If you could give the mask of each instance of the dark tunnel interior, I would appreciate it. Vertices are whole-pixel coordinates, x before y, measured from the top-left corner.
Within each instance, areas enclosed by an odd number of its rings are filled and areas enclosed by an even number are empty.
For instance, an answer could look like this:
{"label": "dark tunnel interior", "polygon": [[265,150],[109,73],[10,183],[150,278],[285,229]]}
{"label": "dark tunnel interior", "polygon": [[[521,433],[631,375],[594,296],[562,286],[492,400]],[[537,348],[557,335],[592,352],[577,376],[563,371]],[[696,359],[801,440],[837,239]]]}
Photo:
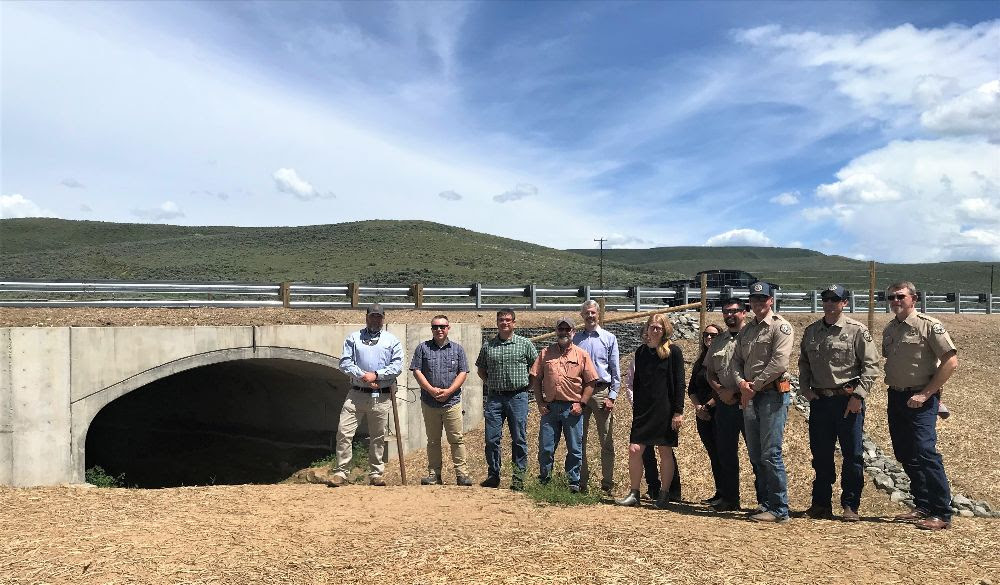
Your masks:
{"label": "dark tunnel interior", "polygon": [[86,470],[98,466],[125,486],[145,488],[278,482],[333,452],[338,416],[348,388],[348,379],[339,370],[306,362],[281,359],[256,359],[225,362],[192,369],[158,380],[111,402],[97,414],[89,429],[85,448]]}

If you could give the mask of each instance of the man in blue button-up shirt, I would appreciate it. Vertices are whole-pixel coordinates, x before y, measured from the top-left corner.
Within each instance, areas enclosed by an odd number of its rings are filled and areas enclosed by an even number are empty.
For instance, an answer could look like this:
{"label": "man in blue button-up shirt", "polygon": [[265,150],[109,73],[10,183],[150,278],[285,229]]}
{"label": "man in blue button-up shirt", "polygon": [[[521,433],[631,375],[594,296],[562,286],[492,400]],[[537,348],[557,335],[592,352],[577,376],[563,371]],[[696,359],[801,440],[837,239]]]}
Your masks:
{"label": "man in blue button-up shirt", "polygon": [[461,392],[469,371],[466,354],[462,345],[449,339],[450,323],[446,315],[436,315],[431,322],[432,338],[418,345],[411,360],[410,369],[421,388],[421,404],[427,438],[428,475],[420,480],[422,485],[443,484],[441,438],[443,429],[451,448],[451,455],[458,485],[471,486],[473,482],[468,474],[464,444]]}
{"label": "man in blue button-up shirt", "polygon": [[613,488],[613,477],[615,454],[612,429],[613,425],[612,411],[621,385],[618,342],[616,336],[599,326],[599,306],[596,301],[588,300],[581,306],[581,316],[584,322],[584,329],[576,333],[573,339],[573,343],[590,354],[599,378],[592,396],[585,406],[583,414],[583,458],[580,485],[586,488],[589,477],[589,461],[587,446],[591,416],[596,420],[601,451],[602,478],[601,489],[609,495]]}
{"label": "man in blue button-up shirt", "polygon": [[337,463],[331,483],[337,485],[346,484],[349,465],[353,455],[352,442],[360,419],[366,418],[369,437],[369,481],[371,485],[383,486],[385,440],[391,406],[391,393],[394,389],[396,378],[402,370],[402,349],[400,341],[391,333],[382,330],[384,319],[384,309],[377,303],[367,308],[366,327],[349,335],[345,341],[340,366],[341,370],[351,378],[351,386],[341,411],[337,435]]}

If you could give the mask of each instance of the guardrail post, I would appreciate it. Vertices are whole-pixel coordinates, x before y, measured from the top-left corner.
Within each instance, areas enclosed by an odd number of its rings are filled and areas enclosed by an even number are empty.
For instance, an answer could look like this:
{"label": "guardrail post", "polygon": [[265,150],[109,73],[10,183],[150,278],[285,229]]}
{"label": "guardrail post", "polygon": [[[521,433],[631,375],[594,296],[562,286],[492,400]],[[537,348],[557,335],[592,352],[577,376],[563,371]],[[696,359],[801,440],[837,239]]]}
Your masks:
{"label": "guardrail post", "polygon": [[280,284],[279,293],[281,301],[282,301],[283,307],[288,308],[290,307],[290,282],[286,281]]}
{"label": "guardrail post", "polygon": [[477,309],[482,309],[482,286],[479,282],[472,285],[472,292],[475,298],[475,305]]}
{"label": "guardrail post", "polygon": [[819,312],[819,298],[820,296],[818,290],[812,290],[811,293],[811,312],[815,313]]}
{"label": "guardrail post", "polygon": [[987,295],[986,314],[992,314],[993,312],[993,305],[994,297],[991,293]]}
{"label": "guardrail post", "polygon": [[359,283],[353,282],[348,284],[348,294],[350,298],[351,308],[358,308],[359,304]]}
{"label": "guardrail post", "polygon": [[411,286],[410,294],[414,299],[415,309],[421,309],[423,305],[423,287],[422,283],[413,283]]}
{"label": "guardrail post", "polygon": [[536,284],[530,284],[528,288],[528,292],[530,297],[530,308],[533,310],[537,308],[537,303]]}
{"label": "guardrail post", "polygon": [[920,311],[927,314],[927,296],[928,296],[926,292],[921,292],[923,293],[919,293],[920,297]]}
{"label": "guardrail post", "polygon": [[856,295],[854,291],[851,291],[849,297],[849,313],[855,313]]}
{"label": "guardrail post", "polygon": [[588,284],[583,287],[584,295],[584,299],[587,301],[591,300],[591,288]]}
{"label": "guardrail post", "polygon": [[961,311],[961,295],[960,291],[956,290],[955,295],[955,313],[960,315]]}
{"label": "guardrail post", "polygon": [[635,312],[641,312],[641,287],[637,285],[635,288],[634,302]]}
{"label": "guardrail post", "polygon": [[682,288],[682,300],[685,305],[690,303],[690,292],[688,284],[684,284]]}

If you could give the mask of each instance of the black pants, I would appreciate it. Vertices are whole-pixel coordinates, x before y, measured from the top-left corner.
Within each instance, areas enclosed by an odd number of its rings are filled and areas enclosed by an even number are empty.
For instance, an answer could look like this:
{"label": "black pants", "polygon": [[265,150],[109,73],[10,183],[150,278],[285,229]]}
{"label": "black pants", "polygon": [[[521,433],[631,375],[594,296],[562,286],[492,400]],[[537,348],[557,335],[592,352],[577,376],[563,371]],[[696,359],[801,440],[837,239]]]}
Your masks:
{"label": "black pants", "polygon": [[[722,478],[722,473],[716,445],[715,430],[715,424],[714,420],[704,420],[696,418],[696,424],[697,430],[709,458],[715,489],[714,497],[720,496],[722,493],[721,485],[725,482]],[[713,419],[715,409],[712,409]]]}
{"label": "black pants", "polygon": [[[661,488],[661,484],[655,446],[646,446],[643,452],[642,457],[644,468],[644,472],[649,494],[653,497],[658,497]],[[679,468],[675,459],[674,472],[669,489],[668,496],[673,499],[680,500],[681,496],[681,482]]]}

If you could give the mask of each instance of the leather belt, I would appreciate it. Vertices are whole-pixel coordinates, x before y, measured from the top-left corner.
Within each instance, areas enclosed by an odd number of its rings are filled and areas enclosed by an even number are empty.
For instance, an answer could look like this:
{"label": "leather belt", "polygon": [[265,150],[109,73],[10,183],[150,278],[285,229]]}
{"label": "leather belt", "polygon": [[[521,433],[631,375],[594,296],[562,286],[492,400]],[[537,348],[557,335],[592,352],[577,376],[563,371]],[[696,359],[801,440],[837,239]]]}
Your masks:
{"label": "leather belt", "polygon": [[377,392],[381,394],[382,393],[387,393],[391,391],[392,385],[376,389],[367,388],[356,386],[352,386],[352,389],[356,391],[368,393],[373,393]]}
{"label": "leather belt", "polygon": [[850,394],[842,387],[838,387],[836,388],[813,388],[814,391],[821,396],[826,397],[842,396],[846,396]]}
{"label": "leather belt", "polygon": [[904,392],[917,392],[923,390],[924,386],[902,387],[889,386],[889,390],[893,391]]}

